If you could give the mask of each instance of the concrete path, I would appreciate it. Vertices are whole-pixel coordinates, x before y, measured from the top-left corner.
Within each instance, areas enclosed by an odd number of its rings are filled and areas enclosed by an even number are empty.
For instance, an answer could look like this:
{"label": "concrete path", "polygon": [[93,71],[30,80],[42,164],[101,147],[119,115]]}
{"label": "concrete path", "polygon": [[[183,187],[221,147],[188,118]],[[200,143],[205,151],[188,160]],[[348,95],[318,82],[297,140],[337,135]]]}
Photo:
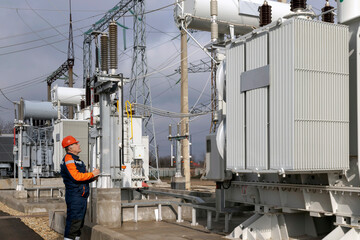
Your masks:
{"label": "concrete path", "polygon": [[223,239],[224,234],[217,234],[206,231],[202,226],[192,227],[189,226],[189,223],[185,223],[179,224],[174,222],[166,221],[159,222],[142,222],[134,223],[128,222],[124,223],[120,229],[113,229],[113,230],[122,234],[125,238],[122,239],[137,239],[141,240],[145,239],[150,240],[197,240],[204,239],[208,240]]}
{"label": "concrete path", "polygon": [[[14,218],[8,214],[1,211],[0,212],[0,236],[1,240],[42,240],[43,238],[41,237],[31,229],[24,224],[20,219],[16,218]],[[6,217],[9,216],[9,218]]]}

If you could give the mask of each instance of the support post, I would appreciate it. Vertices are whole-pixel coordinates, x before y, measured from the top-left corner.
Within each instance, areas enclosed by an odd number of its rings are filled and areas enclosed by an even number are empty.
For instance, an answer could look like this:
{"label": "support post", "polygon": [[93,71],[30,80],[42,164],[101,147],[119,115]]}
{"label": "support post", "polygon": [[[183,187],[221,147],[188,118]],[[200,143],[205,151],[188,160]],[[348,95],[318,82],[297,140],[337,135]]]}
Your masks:
{"label": "support post", "polygon": [[138,222],[138,205],[135,205],[134,208],[134,222]]}
{"label": "support post", "polygon": [[162,205],[160,204],[158,204],[158,220],[161,221],[162,221]]}
{"label": "support post", "polygon": [[210,230],[212,229],[212,213],[209,209],[207,212],[207,229]]}
{"label": "support post", "polygon": [[[181,113],[188,114],[188,71],[187,50],[187,33],[183,28],[181,31]],[[185,186],[186,190],[191,190],[190,175],[190,171],[189,148],[189,140],[190,139],[186,138],[181,141],[181,149],[183,160],[183,164],[185,180]],[[181,136],[190,135],[187,131],[189,118],[184,116],[181,120]]]}
{"label": "support post", "polygon": [[194,208],[192,208],[192,221],[191,226],[197,226],[198,224],[196,218],[196,209]]}
{"label": "support post", "polygon": [[110,160],[111,158],[110,153],[111,139],[110,140],[111,133],[110,131],[111,121],[110,117],[111,113],[111,105],[110,94],[101,91],[100,96],[100,123],[101,127],[100,148],[101,155],[100,164],[100,169],[101,173],[100,178],[100,184],[101,184],[100,188],[112,188],[111,177],[111,167]]}
{"label": "support post", "polygon": [[229,232],[229,213],[225,213],[225,228],[224,232]]}
{"label": "support post", "polygon": [[178,223],[183,222],[182,217],[182,206],[180,205],[178,205],[178,211],[177,222],[180,222]]}

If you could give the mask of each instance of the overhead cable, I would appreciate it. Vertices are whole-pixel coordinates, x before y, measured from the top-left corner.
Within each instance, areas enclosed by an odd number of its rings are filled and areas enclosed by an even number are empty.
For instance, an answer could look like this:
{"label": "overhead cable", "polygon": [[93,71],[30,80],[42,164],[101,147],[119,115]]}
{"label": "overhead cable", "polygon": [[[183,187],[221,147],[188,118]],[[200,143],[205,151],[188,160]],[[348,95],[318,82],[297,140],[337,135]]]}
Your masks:
{"label": "overhead cable", "polygon": [[[44,21],[56,31],[68,40],[70,40],[67,38],[69,37],[63,34],[48,21],[43,17],[36,11],[34,10],[33,9],[30,4],[29,4],[27,0],[25,0],[25,1],[30,8],[32,9],[34,13]],[[82,50],[83,49],[82,46],[81,46],[77,44],[74,44]]]}
{"label": "overhead cable", "polygon": [[0,91],[1,93],[5,98],[6,99],[10,102],[14,104],[15,104],[15,102],[11,100],[6,96],[2,90],[1,88]]}
{"label": "overhead cable", "polygon": [[[33,32],[25,32],[27,33],[18,34],[2,37],[0,37],[0,40],[12,38],[28,35],[33,34]],[[74,21],[72,22],[75,23],[87,20],[101,15],[103,14],[98,14],[86,18]],[[53,27],[48,28],[44,28],[36,31],[37,32],[42,32],[47,31],[53,29]],[[66,24],[55,25],[54,27],[57,28],[65,26],[68,26],[68,23],[64,23]],[[85,26],[88,27],[90,26]]]}
{"label": "overhead cable", "polygon": [[204,115],[206,115],[212,112],[213,111],[209,111],[194,113],[178,113],[160,109],[158,108],[152,107],[150,106],[137,103],[133,103],[132,106],[134,106],[135,109],[141,110],[147,113],[151,113],[157,115],[165,117],[175,118],[194,117]]}

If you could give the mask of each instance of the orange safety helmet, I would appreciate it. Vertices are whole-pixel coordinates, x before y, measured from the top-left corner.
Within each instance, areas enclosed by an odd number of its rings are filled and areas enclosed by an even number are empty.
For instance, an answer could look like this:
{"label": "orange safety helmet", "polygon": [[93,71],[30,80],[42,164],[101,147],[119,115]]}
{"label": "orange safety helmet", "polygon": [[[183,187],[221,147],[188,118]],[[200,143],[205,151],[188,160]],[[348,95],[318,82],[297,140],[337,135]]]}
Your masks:
{"label": "orange safety helmet", "polygon": [[64,138],[62,142],[62,147],[65,148],[71,145],[80,142],[78,141],[72,136],[68,136]]}

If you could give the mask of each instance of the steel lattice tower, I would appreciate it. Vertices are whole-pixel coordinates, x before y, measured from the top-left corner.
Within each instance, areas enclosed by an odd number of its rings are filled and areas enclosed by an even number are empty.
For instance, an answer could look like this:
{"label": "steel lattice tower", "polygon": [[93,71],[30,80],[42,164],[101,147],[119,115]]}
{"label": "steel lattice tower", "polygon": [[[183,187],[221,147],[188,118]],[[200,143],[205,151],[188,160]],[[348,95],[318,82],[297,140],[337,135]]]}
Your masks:
{"label": "steel lattice tower", "polygon": [[[144,16],[145,8],[145,1],[141,0],[134,0],[134,13],[133,11],[134,19],[134,31],[133,35],[134,41],[134,45],[132,67],[131,79],[133,79],[130,89],[130,101],[134,103],[140,103],[152,107],[151,91],[146,78],[147,71],[146,40],[146,31],[145,14]],[[157,146],[153,116],[150,112],[146,117],[143,122],[144,135],[149,136],[149,147],[150,157],[156,160],[157,173],[157,177],[159,180],[158,163],[158,159]]]}

